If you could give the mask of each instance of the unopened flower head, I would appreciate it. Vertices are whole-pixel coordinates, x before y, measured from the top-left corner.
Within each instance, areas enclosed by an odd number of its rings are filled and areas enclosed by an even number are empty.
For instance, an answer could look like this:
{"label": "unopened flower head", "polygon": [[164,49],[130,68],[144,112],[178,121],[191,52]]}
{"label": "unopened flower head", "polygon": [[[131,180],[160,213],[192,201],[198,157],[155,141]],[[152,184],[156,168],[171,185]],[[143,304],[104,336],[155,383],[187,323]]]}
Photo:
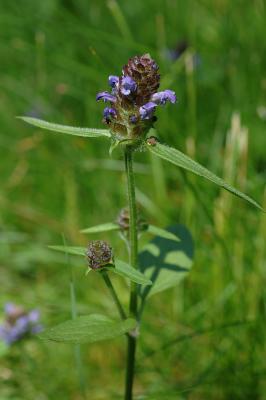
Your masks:
{"label": "unopened flower head", "polygon": [[[121,209],[117,218],[117,221],[116,221],[120,228],[123,233],[127,233],[129,231],[130,221],[130,216],[129,209],[126,207]],[[138,210],[137,211],[137,228],[139,232],[146,230],[148,227],[148,225],[146,221],[140,214]]]}
{"label": "unopened flower head", "polygon": [[15,342],[20,340],[29,335],[38,333],[42,330],[42,326],[39,323],[39,313],[37,310],[33,310],[26,312],[24,308],[16,305],[12,303],[7,303],[4,308],[5,314],[5,318],[4,322],[0,326],[0,337],[6,344],[10,345]]}
{"label": "unopened flower head", "polygon": [[156,120],[155,113],[157,107],[166,104],[167,102],[176,103],[176,94],[170,89],[158,92],[160,82],[159,67],[148,53],[143,55],[130,58],[127,64],[123,67],[121,76],[110,75],[108,81],[111,88],[111,93],[105,91],[97,94],[96,100],[102,100],[110,103],[110,107],[105,108],[103,114],[103,122],[108,125],[112,134],[116,141],[128,140],[137,141],[143,139]]}
{"label": "unopened flower head", "polygon": [[113,262],[113,254],[111,246],[106,242],[101,240],[94,240],[90,242],[89,242],[86,254],[90,268],[95,270],[100,269],[104,267],[108,264],[112,264]]}

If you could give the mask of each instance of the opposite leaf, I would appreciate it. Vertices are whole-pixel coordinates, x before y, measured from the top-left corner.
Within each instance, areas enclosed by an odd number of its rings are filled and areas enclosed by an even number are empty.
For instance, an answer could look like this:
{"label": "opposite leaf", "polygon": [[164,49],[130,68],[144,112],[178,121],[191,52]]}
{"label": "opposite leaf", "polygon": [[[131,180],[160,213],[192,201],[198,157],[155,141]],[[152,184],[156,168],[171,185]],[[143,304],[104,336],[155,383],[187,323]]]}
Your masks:
{"label": "opposite leaf", "polygon": [[109,137],[111,136],[109,131],[104,129],[84,128],[74,127],[63,125],[48,122],[40,119],[28,117],[16,117],[32,125],[48,130],[61,133],[65,133],[71,135],[83,137],[103,137],[101,136]]}
{"label": "opposite leaf", "polygon": [[107,339],[111,339],[124,334],[132,330],[136,327],[136,321],[133,319],[128,319],[121,321],[116,321],[106,316],[97,314],[91,314],[93,315],[77,317],[76,319],[67,321],[47,330],[46,330],[38,336],[44,340],[48,340],[57,342],[78,344],[91,343]]}
{"label": "opposite leaf", "polygon": [[114,223],[104,223],[106,224],[102,224],[91,227],[81,230],[81,233],[90,233],[88,234],[94,233],[98,233],[110,231],[116,231],[120,229],[119,225]]}
{"label": "opposite leaf", "polygon": [[142,273],[129,265],[125,262],[121,260],[115,260],[115,267],[107,267],[106,270],[110,270],[115,273],[125,278],[127,278],[136,283],[143,285],[151,285],[152,283],[153,282]]}
{"label": "opposite leaf", "polygon": [[149,140],[146,144],[146,148],[154,154],[180,167],[192,172],[197,175],[201,176],[211,181],[221,187],[227,190],[233,194],[245,200],[261,210],[264,211],[260,205],[254,200],[240,191],[228,184],[223,180],[198,163],[191,159],[187,156],[181,152],[171,147],[162,144],[156,141],[154,144],[149,144]]}

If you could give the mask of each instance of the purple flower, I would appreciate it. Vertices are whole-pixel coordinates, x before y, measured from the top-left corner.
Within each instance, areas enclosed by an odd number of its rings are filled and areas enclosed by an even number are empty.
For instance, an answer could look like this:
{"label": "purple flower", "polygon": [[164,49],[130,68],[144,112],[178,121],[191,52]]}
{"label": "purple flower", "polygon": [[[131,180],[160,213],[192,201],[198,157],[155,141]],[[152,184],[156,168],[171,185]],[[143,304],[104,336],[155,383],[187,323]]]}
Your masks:
{"label": "purple flower", "polygon": [[4,311],[7,316],[11,316],[17,312],[17,306],[16,306],[12,303],[6,303],[4,307]]}
{"label": "purple flower", "polygon": [[129,117],[129,119],[132,124],[136,124],[137,122],[137,116],[135,115],[133,115]]}
{"label": "purple flower", "polygon": [[139,108],[140,115],[142,120],[147,120],[151,118],[152,118],[154,112],[156,107],[157,107],[157,104],[153,102],[149,102]]}
{"label": "purple flower", "polygon": [[137,89],[137,85],[135,81],[130,77],[128,76],[124,76],[123,78],[122,76],[121,89],[121,93],[126,96],[127,96],[136,91]]}
{"label": "purple flower", "polygon": [[172,103],[176,103],[176,94],[171,90],[159,91],[160,81],[159,67],[149,54],[143,54],[143,55],[131,57],[122,69],[122,75],[118,76],[113,75],[109,75],[108,80],[110,88],[109,92],[99,92],[96,99],[106,101],[108,106],[104,109],[102,122],[107,125],[111,135],[115,142],[121,142],[127,138],[137,147],[145,137],[149,130],[154,124],[157,119],[155,115],[156,107],[160,105],[164,105],[168,102]]}
{"label": "purple flower", "polygon": [[108,82],[111,87],[114,88],[116,87],[119,81],[119,77],[117,76],[110,75],[108,79]]}
{"label": "purple flower", "polygon": [[167,101],[171,101],[169,102],[174,103],[176,102],[176,96],[174,91],[168,89],[161,92],[158,92],[152,95],[151,100],[157,104],[160,105],[165,105]]}
{"label": "purple flower", "polygon": [[104,118],[107,120],[111,120],[111,119],[116,117],[116,110],[114,108],[106,107],[103,112]]}
{"label": "purple flower", "polygon": [[39,321],[40,315],[39,311],[37,310],[31,310],[28,314],[28,320],[32,323],[37,323]]}
{"label": "purple flower", "polygon": [[0,339],[5,340],[6,344],[10,345],[15,342],[21,339],[25,336],[29,334],[34,334],[39,332],[42,330],[42,326],[39,323],[39,312],[36,310],[32,310],[27,313],[23,307],[17,306],[11,303],[7,303],[4,308],[5,312],[6,318],[4,322],[0,327]]}
{"label": "purple flower", "polygon": [[102,92],[99,92],[96,97],[96,99],[97,101],[102,100],[105,102],[109,101],[111,102],[115,102],[116,100],[115,96],[106,91]]}

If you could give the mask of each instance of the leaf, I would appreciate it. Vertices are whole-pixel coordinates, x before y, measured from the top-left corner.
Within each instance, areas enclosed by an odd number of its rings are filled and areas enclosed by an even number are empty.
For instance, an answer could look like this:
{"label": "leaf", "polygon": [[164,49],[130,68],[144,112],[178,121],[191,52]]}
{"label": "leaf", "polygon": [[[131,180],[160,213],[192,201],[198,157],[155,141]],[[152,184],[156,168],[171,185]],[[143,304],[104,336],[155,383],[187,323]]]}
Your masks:
{"label": "leaf", "polygon": [[145,246],[144,250],[140,253],[139,258],[140,269],[146,276],[152,280],[153,284],[151,287],[145,288],[140,292],[144,303],[145,298],[149,297],[164,290],[175,286],[186,277],[192,266],[193,254],[193,244],[191,236],[187,229],[182,225],[173,225],[167,228],[167,231],[177,236],[180,240],[179,242],[156,236],[149,244]]}
{"label": "leaf", "polygon": [[264,211],[260,205],[254,200],[245,194],[233,187],[201,165],[184,154],[176,149],[162,144],[158,142],[154,145],[146,144],[146,148],[154,154],[170,162],[195,174],[203,177],[211,181],[221,187],[227,190],[233,194],[245,200],[261,210]]}
{"label": "leaf", "polygon": [[154,235],[167,239],[172,240],[177,242],[181,241],[180,240],[177,236],[170,232],[164,229],[157,227],[153,225],[149,225],[147,231],[148,232]]}
{"label": "leaf", "polygon": [[112,223],[104,223],[106,224],[102,224],[98,225],[88,228],[81,230],[81,233],[97,233],[111,231],[115,231],[120,229],[118,224]]}
{"label": "leaf", "polygon": [[50,249],[73,255],[76,255],[85,257],[86,253],[86,248],[82,247],[74,246],[54,245],[56,246],[48,246]]}
{"label": "leaf", "polygon": [[111,339],[124,334],[132,330],[136,327],[136,321],[133,319],[128,319],[121,321],[116,321],[104,315],[96,314],[90,314],[92,315],[78,317],[73,320],[69,320],[45,331],[38,336],[44,340],[48,340],[57,342],[78,344],[91,343],[107,339]]}
{"label": "leaf", "polygon": [[129,265],[125,262],[120,260],[115,260],[115,265],[114,267],[110,266],[106,267],[107,272],[109,270],[125,278],[127,278],[136,283],[143,285],[151,285],[152,283],[153,282],[142,273]]}
{"label": "leaf", "polygon": [[84,128],[74,127],[52,123],[39,119],[36,118],[19,116],[18,118],[32,125],[48,130],[61,133],[65,133],[71,135],[83,137],[101,137],[103,136],[108,137],[112,136],[108,130],[91,128]]}

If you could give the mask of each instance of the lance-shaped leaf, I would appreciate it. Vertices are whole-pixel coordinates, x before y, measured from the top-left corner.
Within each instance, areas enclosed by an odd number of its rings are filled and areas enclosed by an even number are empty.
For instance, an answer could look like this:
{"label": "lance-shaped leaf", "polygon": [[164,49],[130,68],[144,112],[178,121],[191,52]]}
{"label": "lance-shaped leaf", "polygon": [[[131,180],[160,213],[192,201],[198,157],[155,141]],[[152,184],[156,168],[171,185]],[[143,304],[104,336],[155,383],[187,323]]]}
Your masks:
{"label": "lance-shaped leaf", "polygon": [[[152,281],[141,272],[132,267],[123,261],[115,259],[115,265],[109,264],[105,267],[105,271],[109,271],[128,279],[136,283],[143,285],[151,285]],[[49,246],[50,249],[69,254],[74,255],[81,256],[85,257],[87,248],[83,247],[57,245],[59,246]],[[101,269],[97,270],[93,270],[97,272],[102,270]]]}
{"label": "lance-shaped leaf", "polygon": [[104,223],[106,224],[102,224],[87,228],[86,228],[82,230],[81,229],[81,233],[87,233],[91,234],[92,233],[98,233],[110,231],[116,231],[120,229],[119,225],[114,223]]}
{"label": "lance-shaped leaf", "polygon": [[132,330],[136,327],[136,321],[132,318],[121,321],[116,321],[104,315],[96,314],[90,314],[92,315],[78,317],[73,320],[69,320],[54,327],[46,330],[39,335],[40,339],[58,342],[76,344],[91,343],[108,339],[111,339],[124,334]]}
{"label": "lance-shaped leaf", "polygon": [[121,260],[115,260],[115,266],[113,267],[107,267],[106,270],[109,270],[115,273],[136,283],[143,285],[151,285],[152,283],[153,282],[142,273],[129,265],[125,262]]}
{"label": "lance-shaped leaf", "polygon": [[26,122],[37,127],[41,128],[55,132],[63,133],[76,136],[85,137],[103,137],[101,136],[109,137],[111,136],[109,130],[90,128],[85,128],[75,127],[57,124],[56,123],[52,123],[39,119],[30,117],[26,117],[22,116],[20,117],[16,117]]}
{"label": "lance-shaped leaf", "polygon": [[156,236],[158,236],[166,239],[171,240],[178,242],[181,240],[174,234],[162,228],[157,227],[153,225],[149,225],[147,231],[148,232]]}
{"label": "lance-shaped leaf", "polygon": [[203,177],[211,181],[221,187],[227,190],[233,194],[245,200],[261,210],[264,211],[260,205],[254,200],[245,194],[233,187],[201,165],[190,158],[178,150],[158,142],[154,144],[150,144],[147,142],[146,146],[150,152],[174,164],[195,174]]}

